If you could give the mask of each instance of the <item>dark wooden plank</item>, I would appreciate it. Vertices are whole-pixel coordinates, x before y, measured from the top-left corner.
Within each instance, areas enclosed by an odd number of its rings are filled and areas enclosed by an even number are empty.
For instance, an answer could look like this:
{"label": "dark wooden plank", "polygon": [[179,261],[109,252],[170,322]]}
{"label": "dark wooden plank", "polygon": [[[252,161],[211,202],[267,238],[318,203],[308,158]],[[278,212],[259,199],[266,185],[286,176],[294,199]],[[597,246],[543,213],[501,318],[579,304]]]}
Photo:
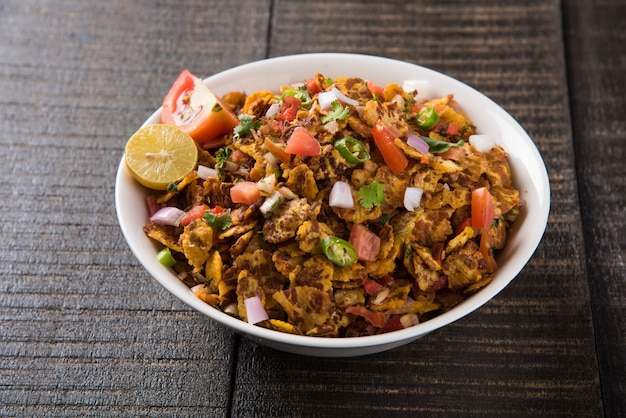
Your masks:
{"label": "dark wooden plank", "polygon": [[624,162],[626,155],[626,78],[626,29],[623,22],[626,17],[626,5],[623,1],[611,0],[577,1],[564,1],[564,11],[573,132],[582,216],[585,227],[585,241],[601,380],[607,416],[626,416],[626,211],[626,169]]}
{"label": "dark wooden plank", "polygon": [[493,301],[463,320],[405,347],[363,358],[345,359],[314,359],[287,355],[244,341],[241,346],[232,411],[235,416],[415,416],[513,416],[544,415],[601,416],[603,411],[596,362],[582,228],[579,211],[569,115],[562,34],[560,1],[498,1],[342,2],[329,0],[307,5],[306,10],[294,2],[276,0],[272,22],[270,56],[304,52],[337,51],[381,55],[422,64],[457,77],[487,94],[512,113],[531,134],[544,156],[550,174],[553,206],[545,239],[518,279]]}
{"label": "dark wooden plank", "polygon": [[160,2],[146,0],[111,2],[3,0],[0,4],[0,143],[0,174],[4,186],[0,191],[0,238],[0,416],[27,416],[186,415],[228,416],[235,335],[184,306],[152,279],[132,255],[119,230],[113,200],[115,174],[126,140],[156,107],[179,72],[186,67],[202,76],[265,56],[270,1],[241,0],[224,3],[199,0]]}

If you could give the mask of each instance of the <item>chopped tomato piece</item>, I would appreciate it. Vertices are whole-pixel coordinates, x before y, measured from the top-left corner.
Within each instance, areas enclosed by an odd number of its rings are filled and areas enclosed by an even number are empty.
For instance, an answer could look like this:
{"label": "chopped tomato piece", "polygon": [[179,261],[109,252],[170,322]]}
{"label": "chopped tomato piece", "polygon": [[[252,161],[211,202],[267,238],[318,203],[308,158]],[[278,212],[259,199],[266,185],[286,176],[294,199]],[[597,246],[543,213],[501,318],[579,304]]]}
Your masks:
{"label": "chopped tomato piece", "polygon": [[362,306],[350,306],[345,309],[346,312],[355,315],[360,316],[367,320],[371,325],[377,328],[383,328],[385,324],[385,317],[384,313],[380,312],[373,312]]}
{"label": "chopped tomato piece", "polygon": [[471,206],[471,223],[473,227],[482,228],[490,228],[494,218],[494,214],[493,197],[485,186],[472,191]]}
{"label": "chopped tomato piece", "polygon": [[220,147],[224,141],[223,135],[230,132],[240,123],[237,117],[203,82],[185,69],[173,84],[163,101],[161,117],[162,123],[176,126],[185,132],[205,148]]}
{"label": "chopped tomato piece", "polygon": [[398,136],[397,132],[393,129],[385,125],[382,120],[378,120],[372,130],[372,134],[376,144],[382,155],[385,162],[389,167],[393,173],[397,175],[407,167],[408,163],[408,159],[400,148],[396,145],[394,141]]}
{"label": "chopped tomato piece", "polygon": [[384,287],[381,284],[374,280],[370,279],[366,279],[363,283],[363,286],[366,292],[370,295],[372,295]]}
{"label": "chopped tomato piece", "polygon": [[301,104],[300,100],[294,96],[286,95],[283,100],[283,103],[279,111],[279,118],[285,121],[289,122],[294,120],[297,114],[299,108]]}
{"label": "chopped tomato piece", "polygon": [[194,207],[187,211],[185,215],[181,218],[180,223],[181,226],[187,226],[193,221],[202,217],[209,209],[208,205],[202,204]]}
{"label": "chopped tomato piece", "polygon": [[356,250],[359,260],[366,261],[373,261],[377,258],[380,248],[381,241],[379,237],[364,226],[360,224],[354,224],[351,230],[349,241]]}
{"label": "chopped tomato piece", "polygon": [[291,136],[288,141],[285,150],[286,153],[306,156],[316,156],[320,154],[321,150],[321,145],[317,139],[303,127],[296,127],[293,131]]}
{"label": "chopped tomato piece", "polygon": [[284,144],[279,144],[272,141],[267,137],[264,142],[265,148],[282,162],[288,164],[289,164],[291,158],[291,154],[290,154],[285,151]]}
{"label": "chopped tomato piece", "polygon": [[317,94],[321,92],[321,88],[317,80],[318,79],[314,77],[312,78],[311,78],[306,81],[306,85],[309,90],[313,95]]}
{"label": "chopped tomato piece", "polygon": [[384,88],[375,84],[375,83],[371,81],[367,81],[367,87],[370,92],[372,96],[384,99],[385,95],[384,92]]}
{"label": "chopped tomato piece", "polygon": [[450,135],[454,135],[458,133],[459,131],[459,125],[454,122],[450,122],[447,127],[446,132],[446,134]]}
{"label": "chopped tomato piece", "polygon": [[233,203],[241,203],[249,205],[255,202],[260,196],[260,192],[255,182],[245,181],[241,181],[232,186],[230,190],[230,196]]}

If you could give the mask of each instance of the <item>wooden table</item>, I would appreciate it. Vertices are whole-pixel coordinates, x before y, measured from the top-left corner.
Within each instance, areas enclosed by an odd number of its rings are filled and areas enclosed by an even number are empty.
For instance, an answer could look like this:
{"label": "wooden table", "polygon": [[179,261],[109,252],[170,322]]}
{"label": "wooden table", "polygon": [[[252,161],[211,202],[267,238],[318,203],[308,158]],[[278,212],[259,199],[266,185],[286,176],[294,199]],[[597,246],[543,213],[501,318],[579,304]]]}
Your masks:
{"label": "wooden table", "polygon": [[[226,2],[199,0],[157,1],[3,0],[0,6],[0,214],[0,415],[7,416],[396,416],[626,416],[626,246],[625,225],[626,81],[626,4],[620,0],[507,0],[384,2],[233,0]],[[551,180],[552,208],[544,240],[521,275],[492,301],[468,317],[407,346],[371,356],[343,359],[319,359],[288,354],[251,343],[188,308],[152,279],[133,256],[119,229],[114,206],[114,179],[125,141],[156,108],[182,67],[204,77],[236,65],[275,56],[328,51],[379,55],[413,62],[448,74],[479,89],[509,111],[533,137],[544,157]]]}

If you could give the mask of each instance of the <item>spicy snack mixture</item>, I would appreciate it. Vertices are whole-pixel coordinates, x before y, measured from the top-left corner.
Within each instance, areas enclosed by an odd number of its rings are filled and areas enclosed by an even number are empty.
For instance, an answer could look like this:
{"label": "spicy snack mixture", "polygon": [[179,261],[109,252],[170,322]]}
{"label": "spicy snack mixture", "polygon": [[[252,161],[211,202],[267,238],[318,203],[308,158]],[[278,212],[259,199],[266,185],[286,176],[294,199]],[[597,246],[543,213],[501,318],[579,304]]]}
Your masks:
{"label": "spicy snack mixture", "polygon": [[[199,145],[197,168],[148,199],[151,219],[144,228],[147,235],[164,247],[158,257],[207,304],[246,321],[282,332],[312,336],[347,337],[377,334],[409,327],[444,312],[489,283],[498,266],[493,254],[505,246],[508,229],[524,204],[513,185],[505,151],[486,135],[475,135],[475,127],[450,95],[426,101],[416,101],[416,91],[393,84],[382,87],[364,79],[343,77],[332,80],[320,74],[300,84],[283,86],[277,91],[233,92],[212,101],[211,109],[223,120],[235,120],[211,137],[194,138]],[[168,121],[184,129],[201,113],[193,104],[194,84],[169,98]]]}

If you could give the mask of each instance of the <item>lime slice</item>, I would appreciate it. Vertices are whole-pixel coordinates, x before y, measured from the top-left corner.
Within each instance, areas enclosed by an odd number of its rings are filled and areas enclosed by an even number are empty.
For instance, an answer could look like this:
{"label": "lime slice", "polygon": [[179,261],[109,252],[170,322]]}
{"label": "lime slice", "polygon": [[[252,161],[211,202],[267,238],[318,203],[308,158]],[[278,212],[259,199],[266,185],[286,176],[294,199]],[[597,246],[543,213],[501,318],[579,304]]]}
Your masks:
{"label": "lime slice", "polygon": [[132,135],[126,144],[124,156],[126,164],[134,178],[140,183],[149,188],[156,190],[165,190],[169,184],[178,181],[195,168],[198,158],[198,150],[195,141],[187,134],[175,126],[160,124],[154,124],[145,126]]}

